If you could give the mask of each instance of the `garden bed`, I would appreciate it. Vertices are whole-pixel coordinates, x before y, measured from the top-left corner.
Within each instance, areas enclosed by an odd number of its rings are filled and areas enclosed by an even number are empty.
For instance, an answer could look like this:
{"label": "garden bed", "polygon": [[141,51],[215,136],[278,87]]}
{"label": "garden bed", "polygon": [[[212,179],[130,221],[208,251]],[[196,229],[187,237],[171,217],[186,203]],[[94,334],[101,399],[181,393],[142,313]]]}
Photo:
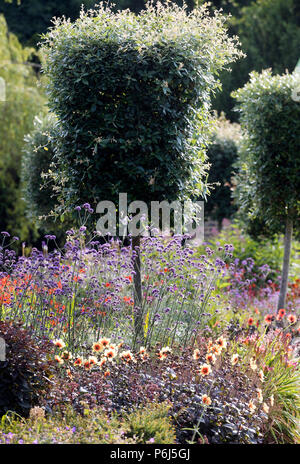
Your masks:
{"label": "garden bed", "polygon": [[[293,296],[297,297],[296,281],[293,285],[288,309],[277,312],[271,304],[277,291],[269,280],[265,267],[254,276],[252,260],[239,263],[232,256],[233,246],[197,249],[183,244],[180,236],[172,239],[146,238],[141,244],[143,305],[143,339],[139,340],[135,334],[131,248],[114,241],[103,244],[87,237],[85,228],[69,231],[65,250],[33,250],[29,256],[18,257],[4,245],[2,253],[2,318],[0,334],[6,343],[7,359],[1,363],[1,378],[0,410],[2,417],[0,442],[5,443],[212,443],[299,443],[298,427],[299,409],[299,330],[296,313],[293,309]],[[251,273],[258,285],[248,280]],[[47,236],[48,243],[55,237]]]}

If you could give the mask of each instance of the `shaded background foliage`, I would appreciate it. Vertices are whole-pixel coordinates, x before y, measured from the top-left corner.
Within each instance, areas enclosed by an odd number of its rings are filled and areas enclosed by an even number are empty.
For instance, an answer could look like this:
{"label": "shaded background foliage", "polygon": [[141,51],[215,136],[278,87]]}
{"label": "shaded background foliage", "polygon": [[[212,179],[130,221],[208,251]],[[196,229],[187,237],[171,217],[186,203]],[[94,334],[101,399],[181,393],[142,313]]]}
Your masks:
{"label": "shaded background foliage", "polygon": [[208,183],[212,185],[213,189],[208,197],[205,206],[205,218],[210,218],[216,220],[220,230],[221,228],[223,219],[231,219],[238,208],[233,202],[232,195],[232,191],[234,187],[234,182],[233,178],[236,170],[234,166],[237,160],[239,142],[241,138],[240,126],[236,123],[230,123],[222,114],[218,121],[207,152],[208,160],[211,165],[208,178]]}
{"label": "shaded background foliage", "polygon": [[229,11],[234,15],[230,20],[230,33],[238,35],[243,50],[247,57],[232,65],[232,73],[223,73],[221,78],[223,86],[222,92],[216,96],[214,106],[216,110],[225,112],[227,117],[234,121],[238,121],[238,115],[233,109],[235,104],[233,99],[230,95],[232,91],[241,87],[249,80],[249,74],[252,70],[259,72],[267,68],[272,68],[275,74],[282,74],[287,70],[292,73],[299,58],[300,26],[300,3],[296,0],[258,0],[251,2],[237,2],[242,6],[234,12],[229,6]]}
{"label": "shaded background foliage", "polygon": [[[20,182],[21,153],[23,145],[23,136],[32,130],[34,116],[41,113],[44,100],[42,89],[37,87],[41,60],[36,48],[42,34],[51,26],[51,17],[65,15],[73,19],[77,17],[82,3],[88,8],[93,7],[96,2],[92,0],[67,0],[63,2],[56,0],[22,0],[21,2],[0,0],[1,30],[0,59],[0,75],[9,82],[10,104],[0,104],[0,168],[1,228],[17,234],[24,240],[34,242],[38,235],[35,224],[26,217]],[[287,69],[292,72],[299,58],[300,24],[300,3],[296,0],[212,0],[212,9],[223,8],[224,12],[232,15],[229,21],[229,35],[239,35],[242,50],[246,53],[247,57],[232,64],[232,72],[221,72],[220,77],[223,90],[216,93],[213,105],[218,112],[224,111],[227,118],[233,121],[238,121],[238,115],[233,109],[234,101],[230,94],[234,90],[243,86],[248,80],[250,71],[254,70],[259,71],[272,66],[274,73],[282,73]],[[128,8],[138,13],[144,6],[145,0],[115,0],[116,8]],[[188,9],[203,4],[204,0],[187,0]],[[212,183],[217,176],[219,168],[212,166],[210,173]],[[10,56],[11,66],[3,66],[4,56]],[[253,223],[253,235],[264,226],[256,222],[255,228]],[[24,67],[16,66],[16,62],[24,63]],[[181,0],[176,0],[178,4],[182,4]],[[210,202],[207,207],[210,211]]]}
{"label": "shaded background foliage", "polygon": [[13,235],[17,235],[27,240],[36,238],[37,232],[34,224],[27,219],[25,213],[25,204],[22,199],[20,187],[20,176],[21,160],[24,135],[32,129],[34,116],[43,110],[46,99],[41,88],[38,88],[38,79],[35,72],[28,63],[33,49],[21,45],[16,36],[8,32],[7,25],[4,17],[0,14],[0,75],[6,83],[6,102],[0,102],[0,226],[1,230],[9,229]]}
{"label": "shaded background foliage", "polygon": [[[36,45],[39,40],[40,34],[45,33],[47,29],[51,24],[52,17],[60,17],[64,15],[71,18],[72,21],[78,17],[82,4],[87,8],[92,8],[100,1],[90,0],[66,0],[62,1],[56,0],[22,0],[18,5],[15,1],[9,2],[0,0],[0,12],[5,15],[11,31],[15,33],[22,42],[27,44]],[[138,13],[145,7],[146,0],[116,0],[110,3],[116,4],[116,9],[125,9],[129,8],[132,12]],[[191,10],[195,5],[195,0],[187,0],[186,3]],[[179,0],[174,2],[182,6],[183,1]]]}

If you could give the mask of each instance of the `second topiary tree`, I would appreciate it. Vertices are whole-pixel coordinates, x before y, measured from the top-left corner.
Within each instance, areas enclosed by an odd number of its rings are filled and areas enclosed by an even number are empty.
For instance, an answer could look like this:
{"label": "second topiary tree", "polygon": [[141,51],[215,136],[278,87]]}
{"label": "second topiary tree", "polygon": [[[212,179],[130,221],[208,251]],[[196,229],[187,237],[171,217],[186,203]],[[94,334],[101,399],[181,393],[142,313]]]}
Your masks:
{"label": "second topiary tree", "polygon": [[[57,137],[55,162],[65,180],[60,193],[64,207],[73,207],[80,202],[88,202],[94,206],[101,200],[109,200],[118,205],[119,193],[127,192],[128,202],[140,200],[145,202],[183,200],[201,195],[207,173],[206,150],[210,129],[210,95],[219,85],[217,73],[240,55],[236,39],[230,39],[226,32],[224,16],[217,14],[211,17],[205,7],[195,10],[189,15],[185,9],[172,4],[153,6],[150,2],[138,16],[127,10],[115,13],[108,7],[100,6],[99,10],[82,13],[79,19],[73,23],[64,19],[56,20],[54,28],[46,35],[44,50],[46,57],[45,71],[49,79],[48,90],[51,108],[58,118],[61,134]],[[138,271],[139,261],[139,255],[135,263],[135,307],[141,308],[141,284]],[[137,309],[137,331],[142,337],[142,320]],[[138,251],[139,237],[135,241],[135,246]]]}
{"label": "second topiary tree", "polygon": [[271,236],[277,233],[284,233],[284,260],[283,264],[280,294],[278,301],[278,309],[284,308],[287,290],[290,255],[293,230],[299,233],[300,196],[300,103],[293,98],[294,91],[298,83],[295,75],[272,76],[271,71],[267,70],[260,74],[253,72],[251,76],[250,82],[233,94],[238,102],[241,119],[241,123],[245,136],[240,152],[238,182],[235,194],[240,206],[240,210],[250,227],[254,224],[261,226],[261,235]]}

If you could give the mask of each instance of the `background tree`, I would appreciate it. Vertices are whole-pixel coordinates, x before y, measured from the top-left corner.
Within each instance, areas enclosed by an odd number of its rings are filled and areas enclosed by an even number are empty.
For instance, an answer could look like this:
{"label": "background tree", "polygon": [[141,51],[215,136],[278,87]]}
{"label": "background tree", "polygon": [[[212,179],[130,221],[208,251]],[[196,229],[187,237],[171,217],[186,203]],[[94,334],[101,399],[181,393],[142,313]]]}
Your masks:
{"label": "background tree", "polygon": [[222,92],[217,94],[213,104],[215,109],[219,112],[224,111],[227,117],[233,121],[237,120],[238,115],[233,111],[234,101],[230,95],[232,91],[241,87],[249,80],[249,73],[254,70],[260,73],[263,69],[272,68],[274,73],[281,74],[287,70],[292,73],[299,58],[300,26],[300,4],[298,0],[258,0],[249,2],[232,2],[239,5],[239,8],[231,7],[229,1],[226,11],[232,13],[233,17],[229,21],[230,26],[229,30],[230,34],[237,34],[241,43],[241,47],[247,57],[232,65],[232,73],[222,73],[221,78],[223,88]]}
{"label": "background tree", "polygon": [[240,155],[239,166],[238,183],[235,195],[240,206],[241,213],[249,222],[256,221],[262,225],[262,232],[266,235],[284,232],[284,256],[280,294],[278,302],[278,309],[285,307],[291,244],[293,229],[299,230],[300,197],[300,123],[300,104],[292,99],[293,89],[298,85],[296,75],[287,74],[274,76],[268,70],[260,74],[252,72],[250,82],[233,94],[237,101],[241,120],[241,125],[245,132],[245,137]]}
{"label": "background tree", "polygon": [[[116,16],[108,7],[101,7],[93,14],[85,14],[73,24],[64,20],[57,20],[55,29],[49,32],[45,38],[46,72],[49,79],[48,91],[50,108],[58,117],[61,136],[57,138],[57,150],[55,161],[66,182],[60,190],[65,206],[73,207],[80,202],[89,202],[94,206],[101,200],[109,200],[118,205],[119,193],[126,191],[129,203],[135,200],[141,200],[145,202],[183,200],[192,197],[198,197],[202,192],[207,171],[206,152],[210,123],[210,94],[218,84],[216,73],[239,56],[235,41],[228,38],[224,24],[224,18],[220,15],[210,18],[205,7],[195,11],[189,17],[184,9],[170,5],[164,7],[159,4],[156,8],[150,5],[138,16],[126,10]],[[134,261],[135,307],[139,309],[135,318],[137,334],[142,337],[143,333],[141,307],[141,281],[138,258]],[[139,250],[139,237],[133,240],[134,249]]]}
{"label": "background tree", "polygon": [[221,229],[223,218],[231,219],[236,211],[236,205],[233,204],[232,193],[233,184],[232,179],[235,170],[234,165],[237,159],[238,144],[241,137],[240,126],[235,123],[231,123],[222,115],[217,122],[216,129],[213,134],[211,143],[207,149],[208,160],[211,165],[209,172],[208,181],[209,184],[215,184],[213,189],[207,199],[205,206],[205,217],[218,221],[219,230]]}
{"label": "background tree", "polygon": [[23,48],[14,34],[8,32],[4,17],[0,14],[0,77],[5,80],[6,94],[6,100],[0,103],[0,228],[18,236],[23,240],[32,240],[36,238],[36,227],[25,218],[25,204],[22,200],[20,185],[20,169],[23,141],[24,135],[32,129],[34,116],[44,109],[45,97],[37,85],[38,80],[31,66],[26,63],[32,51],[30,48]]}
{"label": "background tree", "polygon": [[79,16],[81,5],[83,4],[87,7],[92,7],[97,2],[94,0],[66,0],[62,1],[54,0],[28,0],[5,2],[0,1],[0,12],[5,16],[11,31],[16,34],[21,42],[27,45],[32,45],[36,46],[40,39],[40,35],[46,32],[47,28],[51,26],[51,21],[53,17],[59,17],[65,15],[72,18],[73,20]]}

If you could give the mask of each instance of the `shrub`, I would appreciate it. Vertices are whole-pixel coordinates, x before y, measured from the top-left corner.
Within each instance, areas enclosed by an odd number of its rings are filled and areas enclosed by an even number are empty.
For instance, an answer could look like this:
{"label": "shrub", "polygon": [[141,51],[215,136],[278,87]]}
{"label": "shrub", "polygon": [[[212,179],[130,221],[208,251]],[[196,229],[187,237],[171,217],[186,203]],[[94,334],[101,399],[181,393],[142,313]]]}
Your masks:
{"label": "shrub", "polygon": [[0,416],[4,415],[7,411],[11,410],[26,417],[29,413],[29,410],[35,405],[41,403],[50,389],[53,363],[50,362],[51,344],[47,340],[33,338],[28,330],[24,329],[21,323],[8,321],[0,321],[0,336],[5,340],[6,346],[6,361],[0,362]]}
{"label": "shrub", "polygon": [[136,443],[143,443],[147,442],[161,444],[170,444],[175,443],[175,438],[176,438],[174,426],[172,425],[170,417],[166,417],[171,407],[171,405],[167,403],[151,404],[131,413],[127,416],[125,421],[127,428],[126,436],[129,437],[135,438]]}
{"label": "shrub", "polygon": [[46,115],[40,115],[34,119],[34,129],[25,136],[25,143],[23,149],[21,176],[22,187],[27,209],[27,215],[29,219],[37,224],[40,230],[49,233],[55,229],[56,238],[61,242],[64,237],[64,231],[68,228],[70,220],[65,216],[63,223],[53,216],[58,200],[54,182],[51,173],[56,171],[56,167],[54,161],[54,156],[55,144],[54,139],[58,129],[57,124],[57,120],[53,114],[49,113]]}

